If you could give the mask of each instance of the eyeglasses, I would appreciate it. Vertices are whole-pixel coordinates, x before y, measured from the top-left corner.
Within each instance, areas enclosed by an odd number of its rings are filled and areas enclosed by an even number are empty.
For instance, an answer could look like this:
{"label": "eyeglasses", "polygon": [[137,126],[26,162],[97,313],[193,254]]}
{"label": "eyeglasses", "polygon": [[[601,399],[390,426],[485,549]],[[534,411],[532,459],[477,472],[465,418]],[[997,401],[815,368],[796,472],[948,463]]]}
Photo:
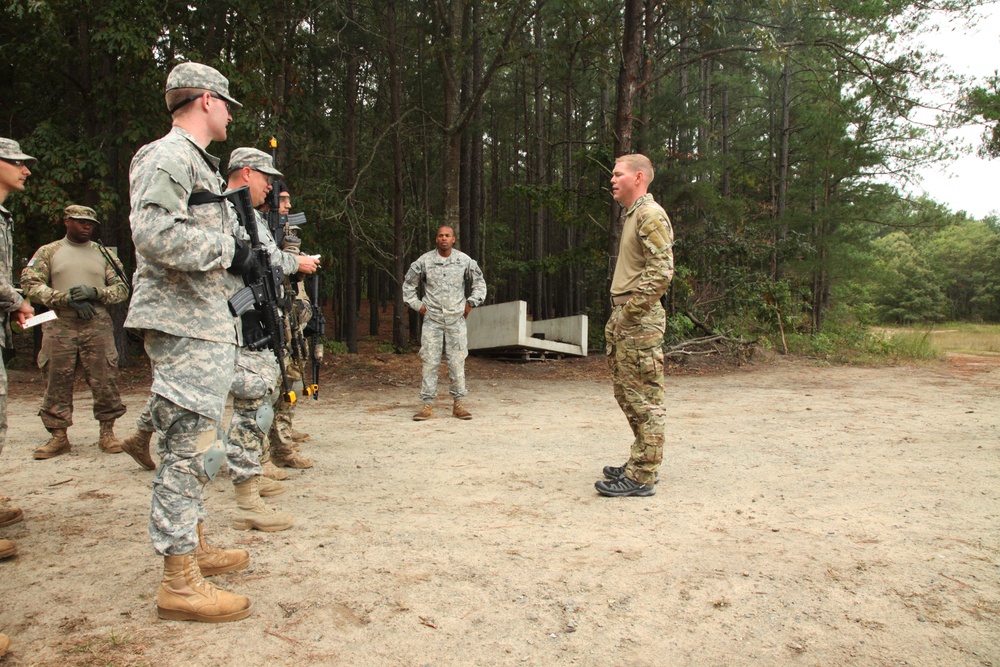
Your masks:
{"label": "eyeglasses", "polygon": [[[202,97],[204,93],[191,96],[184,99],[175,104],[172,108],[168,109],[168,113],[172,114],[180,108],[193,101]],[[231,115],[232,111],[230,103],[220,96],[214,93],[209,93],[210,97],[224,102],[227,112]]]}
{"label": "eyeglasses", "polygon": [[274,181],[274,177],[262,171],[255,169],[251,170],[261,174],[265,177],[268,186],[272,186]]}
{"label": "eyeglasses", "polygon": [[232,109],[229,101],[226,100],[218,95],[214,94],[210,94],[210,97],[224,102],[227,112],[228,113],[232,114]]}
{"label": "eyeglasses", "polygon": [[24,167],[29,165],[28,161],[23,159],[14,159],[0,158],[0,160],[19,168]]}

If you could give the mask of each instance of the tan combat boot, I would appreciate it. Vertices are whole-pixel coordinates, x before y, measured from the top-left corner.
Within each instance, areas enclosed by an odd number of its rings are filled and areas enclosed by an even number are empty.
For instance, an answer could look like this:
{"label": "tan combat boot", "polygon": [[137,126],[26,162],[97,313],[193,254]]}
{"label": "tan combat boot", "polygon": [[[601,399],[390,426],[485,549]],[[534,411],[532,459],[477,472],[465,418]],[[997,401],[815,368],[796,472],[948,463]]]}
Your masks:
{"label": "tan combat boot", "polygon": [[291,439],[298,443],[301,443],[311,441],[311,435],[307,433],[299,431],[293,428],[289,429],[289,435]]}
{"label": "tan combat boot", "polygon": [[274,465],[288,468],[305,469],[313,467],[311,459],[291,449],[279,452],[276,450],[272,452],[271,461]]}
{"label": "tan combat boot", "polygon": [[0,498],[0,527],[2,527],[15,524],[23,520],[23,511],[19,508],[15,506],[7,504],[6,499]]}
{"label": "tan combat boot", "polygon": [[279,531],[291,528],[294,522],[293,517],[287,513],[280,512],[266,505],[259,495],[259,477],[254,477],[245,482],[234,485],[237,499],[238,517],[233,524],[233,528],[237,530],[246,530],[255,529],[267,532]]}
{"label": "tan combat boot", "polygon": [[434,417],[433,409],[431,404],[426,403],[422,406],[421,410],[414,414],[412,419],[415,421],[422,421],[430,419]]}
{"label": "tan combat boot", "polygon": [[472,414],[465,408],[463,403],[459,400],[455,400],[453,407],[453,416],[460,419],[465,420],[472,420]]}
{"label": "tan combat boot", "polygon": [[244,619],[252,613],[252,603],[248,598],[225,591],[204,580],[198,565],[194,552],[182,555],[164,557],[164,573],[157,595],[157,613],[160,618],[168,620],[189,620],[213,623],[223,623]]}
{"label": "tan combat boot", "polygon": [[203,523],[199,522],[197,527],[198,539],[195,555],[202,576],[206,577],[246,569],[250,562],[250,555],[246,550],[240,549],[225,550],[216,548],[208,544],[203,535]]}
{"label": "tan combat boot", "polygon": [[33,458],[37,460],[49,459],[62,454],[67,453],[72,449],[66,433],[66,429],[50,429],[51,436],[49,440],[46,444],[39,447],[33,452]]}
{"label": "tan combat boot", "polygon": [[279,482],[262,475],[258,479],[258,489],[260,497],[270,497],[282,494],[287,490],[285,485]]}
{"label": "tan combat boot", "polygon": [[102,452],[112,454],[121,453],[123,450],[121,442],[116,437],[113,430],[115,420],[100,421],[100,432],[99,439],[97,444]]}
{"label": "tan combat boot", "polygon": [[10,557],[16,555],[18,550],[16,542],[9,540],[0,539],[0,559]]}
{"label": "tan combat boot", "polygon": [[121,449],[130,456],[143,468],[149,470],[155,469],[155,464],[150,454],[150,443],[153,433],[148,431],[139,430],[120,441]]}
{"label": "tan combat boot", "polygon": [[0,633],[0,658],[2,658],[7,652],[10,646],[11,642],[8,636]]}
{"label": "tan combat boot", "polygon": [[268,460],[262,464],[263,476],[270,479],[280,481],[289,479],[289,474],[279,468],[278,468]]}

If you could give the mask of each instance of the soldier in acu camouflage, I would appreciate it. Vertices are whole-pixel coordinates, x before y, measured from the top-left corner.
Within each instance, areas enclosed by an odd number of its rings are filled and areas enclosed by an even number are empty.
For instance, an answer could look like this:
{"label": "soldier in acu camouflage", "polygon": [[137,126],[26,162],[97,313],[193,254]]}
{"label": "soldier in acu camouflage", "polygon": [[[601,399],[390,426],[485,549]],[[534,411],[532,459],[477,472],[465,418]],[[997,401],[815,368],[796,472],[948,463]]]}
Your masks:
{"label": "soldier in acu camouflage", "polygon": [[611,288],[612,312],[605,329],[606,346],[615,396],[631,427],[634,437],[629,459],[624,466],[606,466],[603,471],[606,479],[596,482],[595,487],[604,496],[653,496],[663,453],[666,414],[662,341],[665,330],[666,316],[660,301],[670,283],[674,272],[672,227],[664,209],[646,192],[654,176],[652,164],[644,155],[632,154],[617,158],[611,182],[613,198],[625,208],[619,252]]}
{"label": "soldier in acu camouflage", "polygon": [[56,312],[58,319],[43,323],[43,337],[38,363],[46,382],[45,394],[39,414],[45,427],[52,435],[48,442],[35,450],[34,459],[48,459],[70,451],[67,429],[72,424],[73,388],[78,371],[82,370],[92,391],[94,418],[100,422],[99,448],[105,453],[120,453],[122,449],[113,432],[114,422],[127,411],[121,400],[117,383],[117,352],[112,321],[106,306],[124,301],[129,295],[122,264],[99,244],[89,240],[98,222],[94,209],[77,204],[65,207],[66,236],[37,250],[22,273],[21,282],[25,295]]}
{"label": "soldier in acu camouflage", "polygon": [[229,81],[215,69],[194,62],[176,66],[167,77],[165,100],[174,125],[168,135],[141,148],[133,158],[130,170],[131,227],[137,258],[134,292],[125,326],[142,331],[154,375],[147,409],[158,436],[161,461],[153,480],[149,532],[155,552],[164,557],[164,572],[157,595],[157,613],[162,619],[225,622],[243,619],[253,611],[249,599],[211,586],[202,576],[247,568],[250,554],[242,550],[218,550],[203,541],[203,486],[216,475],[227,454],[220,424],[235,374],[239,323],[228,308],[228,299],[243,286],[237,274],[244,268],[250,250],[235,239],[236,217],[229,202],[217,198],[225,186],[218,169],[220,160],[205,150],[212,141],[225,141],[232,110],[240,106],[229,94]]}
{"label": "soldier in acu camouflage", "polygon": [[[280,372],[275,353],[269,349],[254,350],[239,348],[236,372],[231,391],[233,398],[233,415],[228,435],[227,462],[236,492],[238,517],[233,527],[239,530],[255,529],[265,531],[276,531],[292,528],[293,516],[275,510],[264,503],[260,497],[278,495],[286,490],[281,483],[262,477],[261,458],[265,438],[274,420],[275,407],[280,395]],[[228,186],[231,190],[248,185],[252,204],[256,207],[262,206],[275,178],[283,175],[274,168],[272,158],[262,151],[251,148],[237,148],[232,153],[228,167]],[[278,249],[263,217],[255,210],[258,236],[268,251],[273,265],[279,267],[285,276],[297,273],[313,273],[318,262],[311,257],[283,252]]]}
{"label": "soldier in acu camouflage", "polygon": [[[3,205],[9,193],[23,191],[27,177],[31,174],[29,167],[35,163],[35,158],[23,153],[18,143],[10,139],[0,137],[0,343],[6,350],[13,347],[11,320],[23,325],[26,319],[34,315],[34,311],[29,301],[21,296],[14,288],[12,282],[13,252],[12,230],[13,224],[12,215]],[[7,430],[7,404],[8,384],[4,362],[0,356],[0,452],[3,451]],[[23,521],[23,511],[9,502],[0,489],[0,528]],[[17,555],[18,547],[13,540],[0,539],[0,560]],[[0,634],[0,656],[11,643],[6,635]],[[8,579],[10,575],[3,573],[0,577]]]}
{"label": "soldier in acu camouflage", "polygon": [[[424,315],[422,328],[420,357],[423,362],[421,392],[423,407],[412,418],[418,422],[433,417],[432,405],[437,393],[437,385],[442,355],[446,356],[450,382],[450,393],[454,401],[453,416],[462,419],[473,418],[461,400],[467,395],[465,379],[464,362],[468,355],[466,320],[471,309],[482,304],[486,298],[487,288],[482,272],[475,260],[453,247],[455,242],[454,229],[449,226],[442,226],[437,230],[436,241],[437,248],[424,254],[412,263],[404,279],[403,296],[408,306]],[[418,288],[422,282],[424,287],[423,299],[418,296]],[[471,285],[471,294],[467,297],[466,284]]]}

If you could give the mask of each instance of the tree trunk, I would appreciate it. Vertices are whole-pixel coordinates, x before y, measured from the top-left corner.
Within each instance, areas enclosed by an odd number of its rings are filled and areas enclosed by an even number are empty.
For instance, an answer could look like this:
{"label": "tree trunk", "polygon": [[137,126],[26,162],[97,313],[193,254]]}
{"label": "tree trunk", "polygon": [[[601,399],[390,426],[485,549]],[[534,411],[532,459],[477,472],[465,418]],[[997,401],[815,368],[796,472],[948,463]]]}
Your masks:
{"label": "tree trunk", "polygon": [[401,110],[402,82],[399,44],[396,32],[396,19],[395,0],[387,0],[386,8],[387,14],[388,55],[390,72],[390,116],[393,127],[392,139],[393,159],[393,314],[392,339],[394,348],[397,352],[407,348],[405,317],[408,308],[403,299],[402,286],[406,271],[404,251],[405,218],[404,199],[403,147],[401,128]]}

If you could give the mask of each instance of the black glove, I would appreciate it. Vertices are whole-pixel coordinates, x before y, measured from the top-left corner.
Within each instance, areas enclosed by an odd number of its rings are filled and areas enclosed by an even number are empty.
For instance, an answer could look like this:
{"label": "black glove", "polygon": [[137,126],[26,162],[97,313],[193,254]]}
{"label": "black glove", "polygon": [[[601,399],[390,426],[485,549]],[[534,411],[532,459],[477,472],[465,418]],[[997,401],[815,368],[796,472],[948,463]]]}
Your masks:
{"label": "black glove", "polygon": [[72,301],[93,301],[98,299],[98,290],[94,287],[83,285],[79,285],[71,288],[69,294]]}
{"label": "black glove", "polygon": [[227,270],[234,275],[241,275],[249,271],[252,265],[251,256],[251,246],[239,238],[234,238],[235,244],[235,251],[231,265]]}
{"label": "black glove", "polygon": [[96,311],[93,305],[90,301],[71,301],[68,305],[76,311],[80,319],[86,320],[90,320],[96,315]]}

